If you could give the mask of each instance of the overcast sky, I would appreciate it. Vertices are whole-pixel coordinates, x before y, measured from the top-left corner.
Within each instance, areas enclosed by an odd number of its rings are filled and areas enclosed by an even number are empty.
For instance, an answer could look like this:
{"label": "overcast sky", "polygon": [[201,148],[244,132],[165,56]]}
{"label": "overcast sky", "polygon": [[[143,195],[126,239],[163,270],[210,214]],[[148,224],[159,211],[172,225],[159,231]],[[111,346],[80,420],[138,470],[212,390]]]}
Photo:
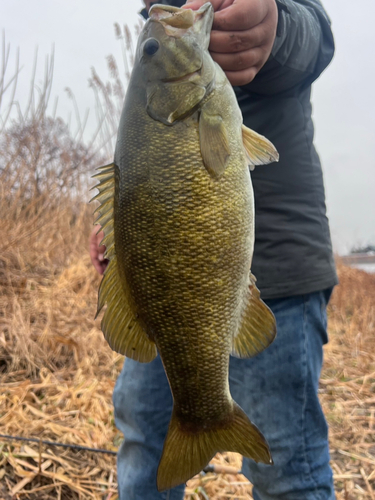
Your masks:
{"label": "overcast sky", "polygon": [[[374,26],[375,0],[324,0],[324,4],[331,18],[336,44],[336,54],[333,62],[313,86],[314,119],[316,127],[316,145],[323,164],[326,187],[327,203],[334,248],[342,254],[355,244],[375,243],[375,106],[374,92],[375,70],[375,31]],[[55,49],[55,64],[52,97],[59,96],[58,114],[66,120],[72,109],[63,89],[70,87],[75,95],[81,112],[93,107],[94,97],[87,83],[90,73],[90,68],[94,66],[103,79],[107,79],[106,56],[112,54],[121,62],[121,51],[119,42],[115,39],[113,26],[115,22],[133,27],[138,21],[137,13],[142,5],[140,0],[89,0],[0,0],[0,29],[5,31],[6,42],[11,43],[10,72],[15,64],[16,47],[20,47],[20,60],[23,67],[19,80],[16,98],[22,103],[26,101],[35,49],[39,46],[38,82],[43,79],[44,61],[54,43]],[[88,130],[94,128],[94,114]]]}

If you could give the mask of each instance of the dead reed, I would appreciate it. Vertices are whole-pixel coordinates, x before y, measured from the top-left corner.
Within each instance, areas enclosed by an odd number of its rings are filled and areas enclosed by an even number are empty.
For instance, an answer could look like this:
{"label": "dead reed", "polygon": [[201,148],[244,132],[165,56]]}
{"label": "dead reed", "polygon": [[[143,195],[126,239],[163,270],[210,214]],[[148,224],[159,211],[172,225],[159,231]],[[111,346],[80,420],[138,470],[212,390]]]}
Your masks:
{"label": "dead reed", "polygon": [[[112,352],[103,339],[98,322],[94,320],[99,279],[90,263],[86,245],[92,222],[92,208],[87,207],[83,190],[88,181],[85,175],[99,159],[53,117],[33,113],[24,121],[3,129],[0,139],[0,433],[113,450],[117,450],[122,438],[114,425],[111,393],[123,362],[122,357]],[[330,342],[326,347],[320,394],[330,428],[330,445],[338,500],[375,500],[375,276],[338,264],[341,285],[335,290],[329,309]],[[115,459],[112,455],[0,439],[0,500],[19,499],[90,499],[113,500],[117,498]],[[251,486],[242,475],[207,473],[188,481],[185,498],[191,500],[211,499],[216,500],[251,499]],[[213,460],[219,466],[231,466],[239,471],[242,460],[237,454],[223,454]],[[114,97],[121,95],[121,87],[111,89]],[[105,92],[98,80],[92,84]],[[112,66],[114,78],[119,77]]]}
{"label": "dead reed", "polygon": [[[87,250],[87,239],[91,226],[90,209],[63,196],[58,204],[49,206],[31,201],[20,210],[16,202],[11,208],[2,197],[0,230],[0,318],[0,433],[116,450],[122,438],[114,426],[111,393],[123,359],[111,351],[103,340],[98,323],[94,321],[97,288],[99,281],[89,261]],[[338,500],[374,499],[375,463],[375,276],[339,265],[340,285],[335,291],[329,309],[330,342],[325,349],[325,361],[320,392],[326,415],[330,425],[330,443]],[[0,498],[73,498],[116,499],[115,457],[94,453],[0,440]],[[217,475],[212,473],[189,480],[186,492],[186,499],[251,499],[251,486],[244,477],[230,474]],[[234,454],[216,457],[215,463],[240,468],[240,457]]]}
{"label": "dead reed", "polygon": [[[90,226],[90,216],[86,208],[81,206],[81,216],[69,216],[70,206],[66,205],[65,210],[41,211],[35,221],[25,218],[16,225],[14,216],[0,207],[8,216],[0,221],[0,316],[0,432],[112,450],[116,450],[122,438],[114,426],[111,393],[122,363],[122,357],[113,353],[104,342],[97,323],[93,321],[99,279],[91,267],[87,253],[86,244]],[[330,341],[325,352],[325,362],[320,392],[326,415],[330,424],[330,442],[338,499],[374,499],[375,463],[375,353],[374,336],[375,314],[375,276],[339,265],[340,285],[335,291],[329,310],[330,326]],[[84,498],[116,499],[115,459],[111,456],[3,440],[0,445],[0,498]],[[218,475],[211,473],[189,481],[186,492],[187,499],[209,499],[251,498],[251,486],[244,477],[230,474]],[[216,457],[215,463],[240,468],[240,457],[234,454]]]}

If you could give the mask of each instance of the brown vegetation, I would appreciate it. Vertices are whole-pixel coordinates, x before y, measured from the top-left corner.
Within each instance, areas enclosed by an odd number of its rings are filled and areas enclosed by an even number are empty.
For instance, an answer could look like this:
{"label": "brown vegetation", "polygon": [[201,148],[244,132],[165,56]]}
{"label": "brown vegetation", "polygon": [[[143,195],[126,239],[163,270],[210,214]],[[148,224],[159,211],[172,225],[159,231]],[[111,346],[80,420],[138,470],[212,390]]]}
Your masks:
{"label": "brown vegetation", "polygon": [[[111,394],[124,359],[109,349],[99,329],[99,322],[94,320],[99,279],[90,263],[86,245],[92,222],[92,208],[86,205],[87,172],[101,159],[78,139],[72,137],[63,122],[43,112],[6,128],[0,137],[0,317],[0,433],[35,438],[116,451],[122,438],[114,425]],[[335,291],[329,309],[330,342],[326,348],[320,393],[326,415],[330,425],[330,444],[338,500],[374,500],[375,468],[375,276],[339,265],[340,285]],[[117,499],[115,456],[0,438],[0,499]],[[188,481],[186,499],[251,499],[251,485],[241,475],[208,473]],[[240,457],[234,454],[215,457],[215,464],[240,468]]]}
{"label": "brown vegetation", "polygon": [[[87,240],[91,225],[91,208],[68,194],[56,192],[52,200],[44,193],[27,201],[2,183],[4,194],[0,202],[0,333],[0,433],[116,450],[122,438],[114,426],[111,393],[122,364],[122,357],[112,352],[103,339],[98,322],[94,321],[97,288],[100,280],[91,266],[87,251]],[[321,397],[330,426],[332,460],[339,500],[374,499],[375,469],[375,326],[375,276],[339,265],[341,284],[335,291],[329,310],[330,343],[327,347],[321,386]],[[46,498],[116,498],[115,458],[111,456],[5,440],[0,440],[0,498]],[[208,474],[189,481],[186,498],[251,498],[251,487],[243,476]],[[225,457],[217,457],[216,462],[240,467],[239,457],[232,454]]]}

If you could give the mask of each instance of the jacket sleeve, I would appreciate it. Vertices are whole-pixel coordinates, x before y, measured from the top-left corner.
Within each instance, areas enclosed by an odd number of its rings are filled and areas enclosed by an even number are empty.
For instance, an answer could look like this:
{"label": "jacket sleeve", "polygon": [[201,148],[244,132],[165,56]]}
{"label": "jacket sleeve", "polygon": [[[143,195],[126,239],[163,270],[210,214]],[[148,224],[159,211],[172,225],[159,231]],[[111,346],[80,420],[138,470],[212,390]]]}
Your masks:
{"label": "jacket sleeve", "polygon": [[330,21],[322,5],[319,0],[276,0],[279,13],[277,32],[273,48],[269,58],[252,82],[242,87],[242,90],[267,95],[271,95],[290,90],[295,86],[309,86],[328,65],[334,55],[334,41],[330,26]]}

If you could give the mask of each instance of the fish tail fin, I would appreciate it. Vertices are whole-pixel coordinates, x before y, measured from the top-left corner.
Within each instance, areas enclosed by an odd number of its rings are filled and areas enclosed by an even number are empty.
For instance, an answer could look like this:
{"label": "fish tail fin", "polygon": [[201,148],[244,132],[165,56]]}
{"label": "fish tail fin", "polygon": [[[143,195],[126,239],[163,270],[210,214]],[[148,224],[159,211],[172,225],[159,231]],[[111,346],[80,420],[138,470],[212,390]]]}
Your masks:
{"label": "fish tail fin", "polygon": [[273,464],[268,445],[264,437],[258,429],[249,419],[245,412],[233,401],[233,411],[224,421],[213,428],[194,430],[182,424],[174,409],[172,415],[167,436],[164,445],[162,457],[159,465],[157,479],[157,489],[161,491],[172,488],[185,482],[198,473],[204,468],[217,452],[230,451],[239,453],[258,462]]}

